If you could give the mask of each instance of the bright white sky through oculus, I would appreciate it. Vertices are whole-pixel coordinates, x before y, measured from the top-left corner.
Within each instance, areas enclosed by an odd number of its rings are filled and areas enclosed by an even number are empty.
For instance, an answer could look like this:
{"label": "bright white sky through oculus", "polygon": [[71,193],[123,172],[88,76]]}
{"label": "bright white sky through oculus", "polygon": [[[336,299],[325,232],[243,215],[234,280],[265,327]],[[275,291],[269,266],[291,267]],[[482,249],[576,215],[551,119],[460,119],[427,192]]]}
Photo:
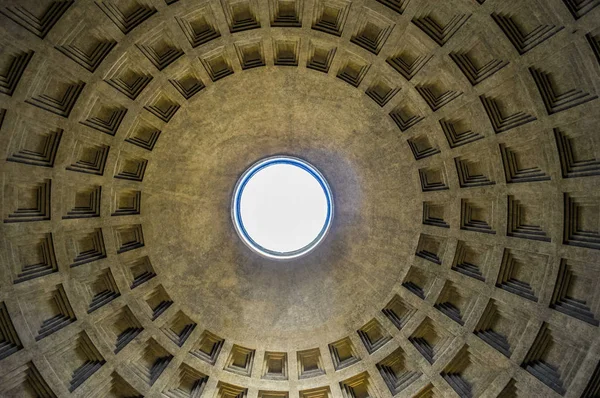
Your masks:
{"label": "bright white sky through oculus", "polygon": [[327,220],[328,203],[326,194],[319,182],[311,173],[294,165],[278,163],[265,167],[252,176],[246,185],[242,193],[240,210],[241,220],[249,236],[259,245],[269,250],[285,253],[301,249],[311,243],[321,232]]}

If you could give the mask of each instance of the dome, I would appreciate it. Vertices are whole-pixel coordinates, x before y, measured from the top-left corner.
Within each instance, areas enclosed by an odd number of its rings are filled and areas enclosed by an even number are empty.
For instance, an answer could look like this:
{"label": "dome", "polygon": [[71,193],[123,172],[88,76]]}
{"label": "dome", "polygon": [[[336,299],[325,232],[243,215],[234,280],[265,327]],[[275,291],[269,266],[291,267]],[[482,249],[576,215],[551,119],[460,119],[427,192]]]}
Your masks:
{"label": "dome", "polygon": [[[0,0],[0,110],[1,186],[0,261],[0,397],[326,398],[464,397],[597,397],[600,393],[600,140],[600,10],[600,0],[96,0]],[[331,216],[308,251],[286,261],[252,250],[232,215],[232,201],[246,172],[259,162],[276,156],[305,161],[325,184]]]}

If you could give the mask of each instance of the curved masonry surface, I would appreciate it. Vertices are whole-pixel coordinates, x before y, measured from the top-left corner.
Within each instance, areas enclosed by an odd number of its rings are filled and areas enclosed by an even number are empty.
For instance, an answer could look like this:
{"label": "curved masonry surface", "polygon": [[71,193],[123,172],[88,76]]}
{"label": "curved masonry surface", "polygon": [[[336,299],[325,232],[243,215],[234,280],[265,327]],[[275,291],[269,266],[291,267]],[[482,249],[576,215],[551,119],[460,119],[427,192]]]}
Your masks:
{"label": "curved masonry surface", "polygon": [[[600,111],[600,0],[206,0],[1,0],[0,5],[0,197],[0,396],[83,397],[355,398],[428,397],[594,397],[600,395],[600,220]],[[249,163],[278,152],[308,160],[326,175],[336,201],[336,222],[315,251],[282,267],[249,251],[236,237],[228,208],[235,184]]]}

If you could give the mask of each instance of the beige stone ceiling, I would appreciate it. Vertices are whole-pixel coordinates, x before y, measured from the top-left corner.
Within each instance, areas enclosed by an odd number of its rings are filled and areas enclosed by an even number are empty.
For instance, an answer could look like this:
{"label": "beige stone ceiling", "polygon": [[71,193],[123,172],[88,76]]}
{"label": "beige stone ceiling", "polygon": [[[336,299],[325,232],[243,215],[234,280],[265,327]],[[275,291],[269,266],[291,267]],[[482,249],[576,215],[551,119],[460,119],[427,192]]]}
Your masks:
{"label": "beige stone ceiling", "polygon": [[[0,229],[0,397],[192,397],[247,398],[536,397],[596,397],[600,392],[600,290],[600,139],[598,133],[600,100],[600,0],[168,0],[0,0],[0,160],[2,220]],[[322,171],[333,189],[336,209],[334,224],[324,243],[304,258],[287,262],[268,261],[252,253],[238,238],[231,223],[229,204],[234,185],[243,171],[257,160],[277,153],[303,157]]]}

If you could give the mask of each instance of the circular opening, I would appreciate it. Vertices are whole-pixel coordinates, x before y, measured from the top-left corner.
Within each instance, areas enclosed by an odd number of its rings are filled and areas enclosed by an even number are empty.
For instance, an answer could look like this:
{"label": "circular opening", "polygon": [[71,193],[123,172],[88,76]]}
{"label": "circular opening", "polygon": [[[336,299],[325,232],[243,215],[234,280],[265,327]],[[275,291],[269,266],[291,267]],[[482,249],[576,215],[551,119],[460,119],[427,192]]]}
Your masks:
{"label": "circular opening", "polygon": [[330,226],[333,216],[333,203],[331,191],[324,177],[315,167],[300,159],[291,157],[277,156],[259,161],[243,173],[235,188],[232,205],[232,215],[236,231],[247,246],[262,255],[270,258],[283,259],[297,258],[309,252],[323,240]]}

